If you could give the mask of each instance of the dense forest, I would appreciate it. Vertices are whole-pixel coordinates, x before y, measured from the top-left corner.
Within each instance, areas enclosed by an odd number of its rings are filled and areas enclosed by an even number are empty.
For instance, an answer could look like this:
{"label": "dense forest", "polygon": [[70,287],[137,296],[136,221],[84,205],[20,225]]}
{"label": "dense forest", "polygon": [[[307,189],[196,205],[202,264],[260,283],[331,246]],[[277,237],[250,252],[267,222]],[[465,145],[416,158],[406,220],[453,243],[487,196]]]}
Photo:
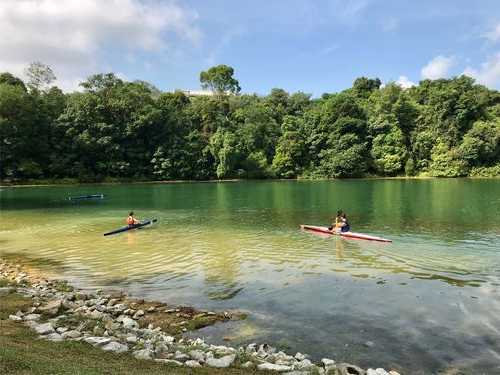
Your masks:
{"label": "dense forest", "polygon": [[65,93],[51,84],[56,79],[50,68],[35,62],[28,69],[26,83],[9,73],[0,73],[0,178],[6,182],[42,179],[77,179],[81,181],[126,180],[160,180],[183,179],[196,180],[234,178],[338,178],[372,176],[424,176],[447,177],[470,176],[500,176],[500,93],[477,84],[470,77],[422,81],[416,86],[404,89],[394,83],[382,85],[379,79],[357,78],[351,88],[338,93],[325,93],[319,98],[300,92],[290,94],[281,89],[275,88],[266,96],[242,94],[232,68],[224,65],[214,67],[200,74],[201,87],[213,92],[211,96],[189,97],[180,92],[162,92],[145,81],[126,82],[113,74],[97,74],[82,82],[82,92]]}

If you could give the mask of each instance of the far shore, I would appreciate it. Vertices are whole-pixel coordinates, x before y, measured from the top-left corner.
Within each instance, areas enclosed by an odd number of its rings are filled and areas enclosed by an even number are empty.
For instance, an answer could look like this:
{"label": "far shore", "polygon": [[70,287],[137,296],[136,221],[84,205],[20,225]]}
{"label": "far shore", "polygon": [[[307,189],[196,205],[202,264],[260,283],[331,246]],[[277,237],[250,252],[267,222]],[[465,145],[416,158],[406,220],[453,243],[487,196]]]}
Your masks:
{"label": "far shore", "polygon": [[298,182],[331,181],[373,180],[484,180],[500,179],[500,176],[487,177],[481,176],[449,177],[435,177],[422,175],[424,176],[369,176],[353,178],[320,178],[310,179],[306,178],[284,179],[224,179],[202,180],[124,180],[111,181],[91,182],[81,182],[71,179],[49,180],[29,180],[24,182],[18,181],[10,183],[4,181],[0,182],[0,188],[37,187],[64,186],[94,186],[141,184],[172,184],[205,183],[258,182],[293,181]]}

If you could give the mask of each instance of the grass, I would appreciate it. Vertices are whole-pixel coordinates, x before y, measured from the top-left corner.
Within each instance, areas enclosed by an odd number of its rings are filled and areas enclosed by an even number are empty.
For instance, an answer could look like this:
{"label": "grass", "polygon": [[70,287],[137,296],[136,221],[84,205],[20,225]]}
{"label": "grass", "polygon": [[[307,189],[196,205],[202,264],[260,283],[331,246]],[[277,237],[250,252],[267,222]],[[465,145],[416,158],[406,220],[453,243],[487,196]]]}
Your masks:
{"label": "grass", "polygon": [[[84,343],[67,341],[57,343],[39,339],[35,333],[21,323],[8,320],[8,316],[15,313],[19,310],[25,310],[31,306],[31,299],[22,296],[14,292],[3,296],[0,305],[0,374],[69,374],[74,375],[89,374],[217,374],[243,375],[259,373],[265,374],[254,369],[245,369],[231,368],[225,369],[199,368],[195,369],[175,367],[152,361],[142,361],[136,359],[129,354],[118,354],[106,352]],[[4,280],[0,279],[0,285],[8,285]]]}

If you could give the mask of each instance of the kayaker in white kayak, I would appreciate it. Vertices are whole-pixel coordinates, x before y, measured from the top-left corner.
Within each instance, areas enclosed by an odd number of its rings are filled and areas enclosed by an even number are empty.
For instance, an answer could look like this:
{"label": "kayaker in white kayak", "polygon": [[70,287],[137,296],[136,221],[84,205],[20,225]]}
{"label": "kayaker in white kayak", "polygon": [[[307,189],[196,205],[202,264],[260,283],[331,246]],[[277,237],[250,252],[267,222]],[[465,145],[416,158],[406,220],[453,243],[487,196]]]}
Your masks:
{"label": "kayaker in white kayak", "polygon": [[128,225],[128,226],[132,226],[140,223],[141,222],[134,217],[134,213],[135,212],[131,211],[126,221]]}

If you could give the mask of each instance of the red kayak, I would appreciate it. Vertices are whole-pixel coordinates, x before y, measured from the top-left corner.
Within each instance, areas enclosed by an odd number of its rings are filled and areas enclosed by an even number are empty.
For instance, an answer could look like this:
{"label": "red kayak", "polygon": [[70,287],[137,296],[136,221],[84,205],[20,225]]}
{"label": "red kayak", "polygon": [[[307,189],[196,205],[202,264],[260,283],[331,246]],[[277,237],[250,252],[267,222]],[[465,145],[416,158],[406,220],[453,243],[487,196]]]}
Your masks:
{"label": "red kayak", "polygon": [[384,242],[392,242],[392,240],[386,239],[380,237],[368,235],[360,233],[350,232],[351,231],[345,232],[336,232],[328,229],[328,227],[317,226],[307,225],[300,225],[301,229],[322,233],[334,235],[339,235],[343,237],[357,239],[369,240],[373,241]]}

